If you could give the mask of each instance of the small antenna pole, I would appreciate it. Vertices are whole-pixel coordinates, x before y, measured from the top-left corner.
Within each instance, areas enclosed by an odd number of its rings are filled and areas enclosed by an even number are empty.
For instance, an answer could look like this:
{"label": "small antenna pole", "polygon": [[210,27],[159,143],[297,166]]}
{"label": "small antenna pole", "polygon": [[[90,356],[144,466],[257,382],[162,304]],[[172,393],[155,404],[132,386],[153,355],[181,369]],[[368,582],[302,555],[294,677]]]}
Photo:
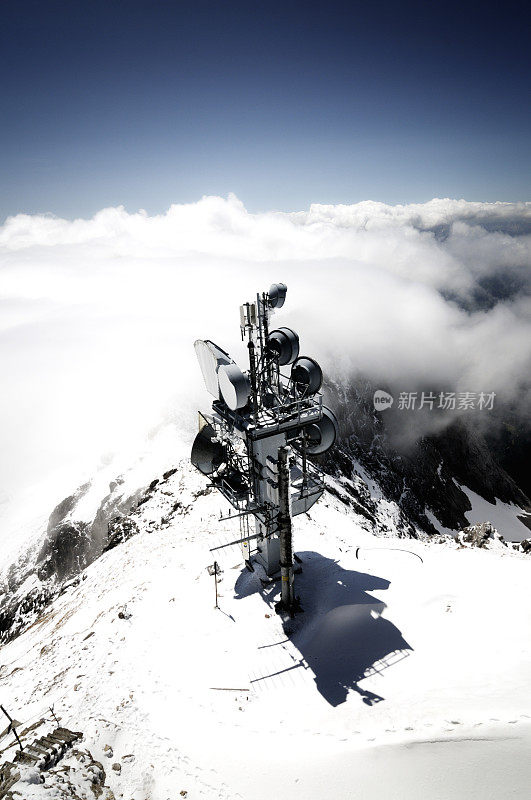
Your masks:
{"label": "small antenna pole", "polygon": [[214,561],[214,568],[215,590],[215,600],[216,598],[215,608],[219,609],[218,600],[218,585],[217,581],[218,569],[219,569],[217,561]]}
{"label": "small antenna pole", "polygon": [[266,374],[269,385],[271,385],[272,376],[271,375],[271,362],[267,352],[267,342],[269,333],[268,324],[268,313],[267,298],[265,293],[262,294],[263,322],[263,330],[264,344],[262,349],[263,353],[262,354],[265,359]]}
{"label": "small antenna pole", "polygon": [[252,401],[253,413],[255,423],[258,423],[258,408],[257,385],[256,360],[255,351],[255,346],[250,334],[248,345],[249,354],[250,376]]}

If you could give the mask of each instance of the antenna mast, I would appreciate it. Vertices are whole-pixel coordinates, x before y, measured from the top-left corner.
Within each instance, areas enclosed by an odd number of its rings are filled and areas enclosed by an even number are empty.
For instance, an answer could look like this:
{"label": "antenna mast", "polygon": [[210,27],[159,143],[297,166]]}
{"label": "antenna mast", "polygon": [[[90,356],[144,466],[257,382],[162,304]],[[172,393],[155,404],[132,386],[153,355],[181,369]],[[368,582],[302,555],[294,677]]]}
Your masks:
{"label": "antenna mast", "polygon": [[[256,295],[256,302],[246,302],[240,308],[240,325],[242,340],[248,339],[249,371],[243,372],[228,354],[210,340],[197,340],[194,345],[207,390],[214,397],[211,415],[200,415],[200,429],[192,446],[191,461],[211,482],[236,510],[236,517],[255,520],[255,533],[251,535],[248,525],[241,527],[242,535],[240,542],[247,566],[253,571],[253,563],[261,564],[268,576],[281,575],[281,600],[277,608],[279,612],[293,614],[297,606],[294,590],[292,532],[292,517],[308,511],[324,492],[323,472],[306,457],[324,453],[335,443],[338,427],[334,413],[321,402],[322,369],[313,358],[299,355],[299,336],[287,326],[269,331],[269,316],[284,305],[287,289],[284,283],[271,285],[269,292]],[[291,368],[289,377],[280,372],[282,366]],[[251,553],[251,540],[256,547]]]}

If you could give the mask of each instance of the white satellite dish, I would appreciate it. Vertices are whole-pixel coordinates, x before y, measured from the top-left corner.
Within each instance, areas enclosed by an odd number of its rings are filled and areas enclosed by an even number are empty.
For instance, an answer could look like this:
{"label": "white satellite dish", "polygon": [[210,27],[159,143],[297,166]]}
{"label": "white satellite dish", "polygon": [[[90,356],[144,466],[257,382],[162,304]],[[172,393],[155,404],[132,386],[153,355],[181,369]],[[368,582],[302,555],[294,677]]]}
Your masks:
{"label": "white satellite dish", "polygon": [[248,401],[251,389],[250,382],[248,378],[240,369],[237,364],[233,363],[220,366],[218,370],[218,378],[220,391],[223,399],[228,408],[234,411],[244,407]]}
{"label": "white satellite dish", "polygon": [[196,354],[203,376],[206,387],[208,392],[217,399],[219,399],[219,394],[218,377],[217,373],[220,366],[231,364],[232,360],[229,355],[214,343],[209,340],[197,340],[194,344]]}

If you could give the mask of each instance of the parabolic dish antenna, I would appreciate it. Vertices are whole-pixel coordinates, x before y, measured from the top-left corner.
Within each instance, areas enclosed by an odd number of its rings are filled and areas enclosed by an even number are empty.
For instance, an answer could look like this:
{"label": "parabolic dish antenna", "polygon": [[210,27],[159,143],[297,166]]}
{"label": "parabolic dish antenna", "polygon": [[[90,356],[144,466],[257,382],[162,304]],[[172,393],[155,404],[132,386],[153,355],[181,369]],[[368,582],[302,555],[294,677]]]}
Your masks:
{"label": "parabolic dish antenna", "polygon": [[220,366],[229,364],[233,361],[228,354],[210,340],[196,340],[194,346],[196,354],[206,386],[208,392],[217,399],[219,399],[219,392],[217,372]]}
{"label": "parabolic dish antenna", "polygon": [[327,407],[323,405],[321,420],[304,428],[307,439],[307,453],[311,455],[319,455],[325,453],[336,441],[338,434],[338,422],[333,412]]}
{"label": "parabolic dish antenna", "polygon": [[309,396],[315,394],[321,388],[323,377],[321,368],[315,360],[309,357],[303,356],[298,358],[293,362],[291,370],[291,379],[296,388],[298,393],[305,396]]}
{"label": "parabolic dish antenna", "polygon": [[194,466],[205,475],[211,475],[226,461],[226,455],[224,447],[217,441],[213,441],[216,436],[216,432],[210,424],[206,424],[197,435],[192,446],[191,461]]}
{"label": "parabolic dish antenna", "polygon": [[272,308],[280,308],[283,306],[286,296],[287,290],[287,286],[283,283],[278,283],[276,284],[272,284],[269,290],[269,306]]}
{"label": "parabolic dish antenna", "polygon": [[278,360],[279,366],[290,364],[299,356],[299,336],[291,329],[283,327],[271,332],[268,337],[268,350]]}
{"label": "parabolic dish antenna", "polygon": [[218,374],[219,387],[224,401],[228,408],[234,411],[244,407],[248,401],[251,389],[249,380],[235,363],[227,365],[223,365],[219,367]]}

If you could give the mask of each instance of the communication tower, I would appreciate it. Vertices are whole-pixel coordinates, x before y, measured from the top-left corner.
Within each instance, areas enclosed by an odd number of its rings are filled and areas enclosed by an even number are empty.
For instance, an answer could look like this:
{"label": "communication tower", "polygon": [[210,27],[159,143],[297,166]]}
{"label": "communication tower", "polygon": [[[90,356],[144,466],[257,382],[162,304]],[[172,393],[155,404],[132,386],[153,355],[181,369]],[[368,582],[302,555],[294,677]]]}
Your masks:
{"label": "communication tower", "polygon": [[[253,571],[253,561],[262,564],[267,576],[281,576],[281,599],[276,610],[292,614],[295,609],[292,533],[291,518],[309,510],[324,492],[323,472],[307,458],[324,453],[335,443],[338,430],[336,416],[321,402],[322,369],[313,358],[299,355],[299,336],[287,326],[270,331],[270,316],[284,305],[287,289],[286,284],[278,283],[240,307],[240,325],[242,340],[247,341],[249,368],[243,372],[226,351],[210,340],[197,340],[194,345],[207,390],[214,398],[210,415],[199,414],[200,428],[192,447],[191,462],[228,501],[235,510],[228,517],[240,520],[240,542],[247,567]],[[255,524],[252,532],[249,521],[252,517]]]}

